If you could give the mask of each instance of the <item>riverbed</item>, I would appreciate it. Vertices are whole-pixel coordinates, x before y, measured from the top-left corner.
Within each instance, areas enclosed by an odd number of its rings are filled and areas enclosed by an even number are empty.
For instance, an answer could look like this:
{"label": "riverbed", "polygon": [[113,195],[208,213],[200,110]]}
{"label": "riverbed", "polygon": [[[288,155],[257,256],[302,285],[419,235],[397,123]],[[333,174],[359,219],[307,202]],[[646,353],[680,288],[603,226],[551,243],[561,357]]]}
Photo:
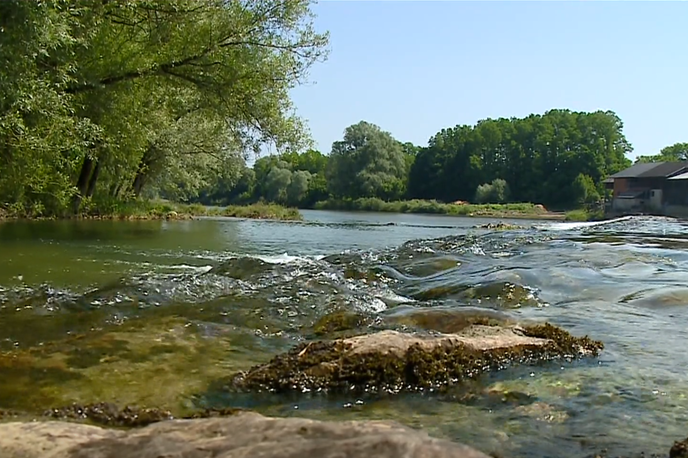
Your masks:
{"label": "riverbed", "polygon": [[[688,355],[684,348],[688,335],[688,225],[672,219],[641,217],[596,224],[517,220],[510,222],[524,228],[494,231],[475,227],[495,220],[440,216],[304,211],[304,222],[203,219],[191,221],[20,221],[0,223],[0,408],[32,413],[74,402],[111,402],[163,407],[179,412],[200,407],[246,407],[274,416],[302,416],[319,419],[390,419],[487,451],[514,457],[582,457],[606,448],[613,455],[665,452],[673,441],[688,435]],[[222,379],[314,337],[313,325],[329,312],[345,310],[380,318],[419,308],[454,310],[467,307],[496,309],[520,321],[549,321],[577,334],[602,340],[606,347],[600,358],[511,368],[479,379],[477,395],[467,396],[462,392],[339,397],[312,394],[282,396],[229,394],[222,389]]]}

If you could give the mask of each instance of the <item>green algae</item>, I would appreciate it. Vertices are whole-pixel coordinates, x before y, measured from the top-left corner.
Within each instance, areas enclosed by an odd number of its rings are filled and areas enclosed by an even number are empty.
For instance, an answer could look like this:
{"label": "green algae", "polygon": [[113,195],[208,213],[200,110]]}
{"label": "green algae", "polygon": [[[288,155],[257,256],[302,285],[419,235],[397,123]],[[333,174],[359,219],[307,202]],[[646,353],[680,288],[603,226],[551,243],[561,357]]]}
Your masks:
{"label": "green algae", "polygon": [[564,358],[575,358],[586,355],[597,356],[603,348],[603,344],[588,337],[575,337],[550,323],[525,327],[523,335],[549,340],[544,344],[526,344],[482,350],[460,343],[453,346],[438,345],[430,350],[414,343],[402,355],[391,352],[373,352],[359,353],[351,352],[351,344],[342,340],[302,343],[286,353],[276,356],[269,362],[233,376],[228,385],[230,389],[279,392],[300,391],[388,391],[392,392],[437,389],[452,385],[458,382],[474,378],[484,372],[502,369],[512,364],[526,364]]}
{"label": "green algae", "polygon": [[414,329],[443,332],[441,333],[457,333],[471,326],[477,325],[490,326],[502,326],[514,321],[508,316],[499,312],[486,309],[457,308],[448,309],[417,308],[400,313],[396,313],[385,316],[383,321],[386,323],[393,323]]}
{"label": "green algae", "polygon": [[142,408],[134,406],[125,406],[123,409],[112,403],[100,402],[86,405],[75,403],[64,407],[49,409],[43,413],[43,417],[60,420],[67,420],[86,421],[90,423],[103,426],[132,428],[145,426],[154,423],[178,418],[185,419],[194,419],[230,416],[243,411],[243,409],[229,408],[220,409],[210,408],[195,411],[186,415],[176,416],[169,410],[158,408]]}
{"label": "green algae", "polygon": [[313,334],[317,336],[331,336],[334,334],[340,334],[346,331],[352,331],[366,326],[373,322],[372,317],[363,314],[351,312],[344,310],[338,310],[323,316],[315,322],[312,328]]}
{"label": "green algae", "polygon": [[248,360],[246,355],[233,351],[232,342],[237,335],[221,329],[209,338],[202,335],[194,323],[184,318],[172,316],[131,320],[122,325],[71,336],[36,347],[0,353],[0,407],[25,411],[43,410],[46,406],[65,405],[75,402],[83,403],[110,402],[131,405],[153,405],[169,409],[184,409],[195,394],[204,390],[209,383],[229,372],[244,369],[257,362]]}

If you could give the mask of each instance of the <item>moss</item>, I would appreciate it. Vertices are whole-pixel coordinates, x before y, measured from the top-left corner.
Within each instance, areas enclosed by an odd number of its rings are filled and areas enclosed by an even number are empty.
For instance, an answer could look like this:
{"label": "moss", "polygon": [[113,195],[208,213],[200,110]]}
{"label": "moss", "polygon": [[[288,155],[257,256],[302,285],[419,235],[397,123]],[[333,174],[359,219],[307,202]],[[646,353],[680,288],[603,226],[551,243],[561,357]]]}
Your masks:
{"label": "moss", "polygon": [[[144,426],[158,422],[176,418],[170,411],[158,408],[143,408],[128,406],[121,408],[112,403],[101,402],[87,405],[74,404],[67,406],[48,410],[42,415],[53,419],[86,421],[103,426],[134,428]],[[193,419],[230,416],[242,411],[244,409],[226,408],[220,409],[208,408],[180,417],[184,419]]]}
{"label": "moss", "polygon": [[74,404],[64,407],[51,409],[45,412],[43,416],[61,420],[89,420],[94,423],[105,426],[134,427],[144,426],[153,423],[173,418],[172,413],[166,410],[154,408],[146,408],[126,407],[120,410],[116,405],[109,403],[98,403],[85,405]]}
{"label": "moss", "polygon": [[503,325],[509,321],[508,317],[495,311],[485,310],[463,309],[438,309],[422,308],[411,312],[397,315],[387,316],[384,321],[398,324],[407,327],[440,332],[445,333],[457,333],[471,326],[477,325],[488,326],[498,326]]}
{"label": "moss", "polygon": [[441,388],[476,376],[486,371],[502,369],[512,364],[523,364],[562,358],[574,358],[586,355],[597,356],[603,347],[602,343],[585,337],[577,338],[563,330],[549,324],[526,327],[525,332],[527,336],[551,339],[549,343],[542,345],[521,345],[483,351],[461,344],[450,347],[440,346],[428,351],[417,344],[413,345],[402,355],[391,353],[349,353],[350,344],[343,341],[318,342],[304,343],[284,354],[276,356],[269,362],[234,376],[229,386],[233,389],[255,391],[271,391],[275,392],[320,390],[337,391],[409,391]]}
{"label": "moss", "polygon": [[313,333],[318,336],[329,335],[344,331],[348,331],[366,326],[372,322],[371,318],[367,316],[342,310],[341,310],[325,315],[315,322],[313,326]]}
{"label": "moss", "polygon": [[688,439],[682,441],[678,441],[674,443],[670,450],[669,454],[670,458],[688,458]]}
{"label": "moss", "polygon": [[527,229],[523,226],[522,226],[501,222],[496,223],[489,223],[481,225],[476,226],[477,229],[494,230],[518,230]]}

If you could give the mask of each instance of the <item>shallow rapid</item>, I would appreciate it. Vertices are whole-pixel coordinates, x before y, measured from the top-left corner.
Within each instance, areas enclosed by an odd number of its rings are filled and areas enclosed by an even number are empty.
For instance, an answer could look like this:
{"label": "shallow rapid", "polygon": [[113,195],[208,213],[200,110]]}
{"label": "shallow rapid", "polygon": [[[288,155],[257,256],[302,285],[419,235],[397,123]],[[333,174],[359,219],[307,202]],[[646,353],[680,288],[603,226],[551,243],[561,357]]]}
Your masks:
{"label": "shallow rapid", "polygon": [[[581,457],[606,449],[613,455],[665,452],[674,440],[685,438],[688,407],[688,351],[688,225],[668,218],[632,217],[596,224],[514,221],[524,228],[494,231],[476,228],[488,220],[432,216],[304,212],[307,221],[296,223],[218,219],[165,222],[9,222],[0,224],[0,420],[3,409],[34,413],[56,406],[103,401],[161,407],[180,413],[202,407],[248,407],[269,415],[333,419],[390,419],[491,452],[513,457]],[[606,348],[598,358],[511,368],[479,378],[475,383],[440,393],[336,396],[309,393],[294,395],[239,395],[222,390],[222,380],[232,373],[265,361],[307,339],[336,337],[338,330],[320,326],[326,318],[341,313],[360,318],[351,325],[361,331],[384,328],[409,329],[408,317],[420,309],[440,311],[447,320],[460,311],[488,309],[499,317],[526,322],[550,321],[577,335],[603,340]]]}

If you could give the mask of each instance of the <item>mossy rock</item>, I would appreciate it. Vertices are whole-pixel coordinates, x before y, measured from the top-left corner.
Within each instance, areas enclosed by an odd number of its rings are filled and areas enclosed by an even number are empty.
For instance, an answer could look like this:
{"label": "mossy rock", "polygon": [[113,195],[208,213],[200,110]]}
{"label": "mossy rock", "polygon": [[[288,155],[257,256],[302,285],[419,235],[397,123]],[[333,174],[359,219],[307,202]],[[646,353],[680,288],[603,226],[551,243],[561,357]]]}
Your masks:
{"label": "mossy rock", "polygon": [[312,330],[313,334],[320,336],[331,336],[334,334],[349,331],[367,326],[373,322],[372,317],[357,313],[341,310],[339,310],[323,316],[314,323]]}
{"label": "mossy rock", "polygon": [[51,409],[43,413],[44,417],[60,420],[72,420],[83,421],[104,426],[119,427],[140,427],[159,422],[177,418],[188,419],[194,419],[229,416],[246,411],[242,409],[228,408],[220,409],[210,408],[199,410],[183,416],[175,417],[171,411],[158,408],[141,408],[133,406],[119,407],[112,403],[103,402],[83,405],[77,404]]}
{"label": "mossy rock", "polygon": [[496,223],[489,223],[480,225],[474,227],[478,229],[493,230],[520,230],[527,229],[523,226],[501,222]]}
{"label": "mossy rock", "polygon": [[384,322],[405,326],[410,328],[447,333],[457,333],[473,325],[496,326],[502,326],[510,323],[515,324],[508,315],[494,310],[464,307],[460,308],[414,308],[395,311],[384,317]]}
{"label": "mossy rock", "polygon": [[575,337],[562,329],[547,323],[523,328],[475,325],[465,329],[459,334],[419,335],[387,330],[372,334],[337,340],[304,343],[264,364],[234,375],[226,386],[231,390],[281,392],[298,391],[387,391],[391,392],[439,389],[474,377],[486,371],[502,369],[512,364],[537,362],[562,358],[576,358],[584,356],[597,356],[603,347],[602,343],[586,337]]}

